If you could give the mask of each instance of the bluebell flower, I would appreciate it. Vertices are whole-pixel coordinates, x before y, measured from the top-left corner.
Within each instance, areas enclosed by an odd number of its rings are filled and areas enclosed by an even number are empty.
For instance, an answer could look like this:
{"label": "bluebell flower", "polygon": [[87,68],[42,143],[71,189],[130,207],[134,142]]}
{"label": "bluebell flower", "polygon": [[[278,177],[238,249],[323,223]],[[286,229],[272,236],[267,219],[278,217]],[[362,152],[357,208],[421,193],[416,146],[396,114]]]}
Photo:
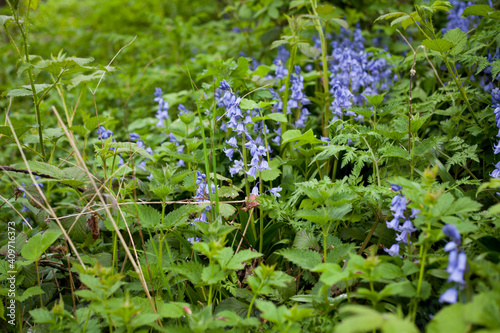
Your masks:
{"label": "bluebell flower", "polygon": [[458,290],[457,292],[456,288],[449,288],[440,296],[439,301],[441,303],[448,303],[453,304],[457,302],[458,294]]}
{"label": "bluebell flower", "polygon": [[224,147],[223,150],[226,155],[229,159],[230,160],[232,161],[234,152],[234,149],[230,148],[231,149],[228,149]]}
{"label": "bluebell flower", "polygon": [[395,184],[391,184],[391,188],[394,192],[398,192],[402,190],[402,186],[400,185]]}
{"label": "bluebell flower", "polygon": [[146,161],[141,161],[138,166],[138,168],[143,169],[141,170],[147,171],[146,166]]}
{"label": "bluebell flower", "polygon": [[191,238],[187,238],[187,241],[193,245],[195,241],[196,242],[200,242],[201,241],[199,237],[189,237]]}
{"label": "bluebell flower", "polygon": [[400,248],[398,243],[395,243],[397,244],[393,244],[389,249],[384,249],[385,253],[386,252],[391,256],[398,256],[399,254]]}
{"label": "bluebell flower", "polygon": [[107,129],[103,126],[100,126],[97,132],[98,132],[99,137],[97,138],[102,139],[107,139],[113,135],[113,132],[110,130],[105,130]]}
{"label": "bluebell flower", "polygon": [[252,194],[256,196],[259,196],[259,190],[257,185],[253,187],[251,193]]}
{"label": "bluebell flower", "polygon": [[244,167],[244,163],[240,160],[236,160],[234,163],[233,167],[230,167],[229,171],[232,177],[236,174],[240,172],[243,168]]}
{"label": "bluebell flower", "polygon": [[461,237],[460,233],[456,227],[455,225],[450,224],[446,224],[442,229],[443,233],[447,236],[452,239],[452,241],[456,243],[459,247],[461,244]]}
{"label": "bluebell flower", "polygon": [[[458,230],[454,225],[447,224],[442,229],[443,233],[451,239],[444,248],[446,252],[449,252],[448,262],[448,266],[446,270],[449,274],[448,281],[457,283],[460,285],[465,285],[464,275],[467,268],[467,258],[465,252],[460,250],[461,240],[461,236]],[[440,302],[454,303],[457,301],[458,291],[454,288],[450,288],[440,297]]]}
{"label": "bluebell flower", "polygon": [[130,140],[135,142],[135,141],[139,140],[140,137],[139,134],[132,132],[134,133],[130,133]]}
{"label": "bluebell flower", "polygon": [[457,28],[461,30],[466,33],[478,22],[477,16],[469,16],[465,18],[462,18],[463,11],[468,7],[474,4],[473,2],[464,2],[456,0],[450,0],[450,3],[454,6],[449,11],[448,17],[448,21],[446,26],[443,30],[442,28],[443,34],[450,30]]}
{"label": "bluebell flower", "polygon": [[234,148],[237,148],[237,141],[235,137],[231,137],[230,139],[225,142]]}
{"label": "bluebell flower", "polygon": [[279,192],[283,191],[282,190],[282,189],[279,185],[278,187],[272,188],[270,190],[271,194],[275,196],[275,197],[279,197],[281,196]]}

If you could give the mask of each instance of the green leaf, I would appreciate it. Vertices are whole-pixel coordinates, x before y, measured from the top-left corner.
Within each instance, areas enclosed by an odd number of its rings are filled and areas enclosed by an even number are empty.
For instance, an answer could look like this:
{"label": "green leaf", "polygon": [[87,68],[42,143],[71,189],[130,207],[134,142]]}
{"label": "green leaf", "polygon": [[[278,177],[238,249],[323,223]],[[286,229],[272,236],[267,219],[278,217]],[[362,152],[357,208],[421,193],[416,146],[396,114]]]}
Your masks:
{"label": "green leaf", "polygon": [[[19,127],[14,127],[14,130],[17,137],[20,138],[28,131],[35,127],[29,126],[23,126]],[[0,126],[0,134],[4,135],[10,138],[14,138],[13,134],[10,127],[8,126]]]}
{"label": "green leaf", "polygon": [[262,180],[265,181],[272,181],[279,177],[281,174],[281,170],[279,169],[280,163],[279,159],[274,159],[269,162],[269,166],[272,170],[264,170],[261,172]]}
{"label": "green leaf", "polygon": [[22,249],[21,253],[24,258],[28,260],[36,260],[57,240],[62,234],[61,230],[52,228],[47,230],[43,234],[39,233],[32,237],[28,241]]}
{"label": "green leaf", "polygon": [[279,251],[279,255],[280,254],[289,261],[293,262],[295,264],[304,269],[311,270],[322,262],[321,255],[317,252],[310,250],[298,249],[290,248],[288,249],[284,249]]}
{"label": "green leaf", "polygon": [[297,141],[295,148],[299,147],[306,144],[323,144],[324,142],[316,138],[312,130],[312,128],[305,133],[303,134],[298,130],[289,130],[284,133],[282,137],[282,144],[289,143],[287,142]]}
{"label": "green leaf", "polygon": [[494,9],[487,5],[473,5],[466,8],[465,9],[462,14],[462,17],[467,17],[471,15],[484,16],[488,16],[495,11]]}
{"label": "green leaf", "polygon": [[387,94],[385,93],[381,94],[371,95],[364,95],[368,100],[371,105],[377,107],[383,102],[384,96]]}
{"label": "green leaf", "polygon": [[39,324],[46,324],[51,323],[55,324],[57,320],[55,317],[53,317],[51,312],[44,308],[39,308],[29,311],[29,312],[34,321],[35,322]]}
{"label": "green leaf", "polygon": [[36,11],[38,7],[39,1],[40,0],[29,0],[30,8],[34,11]]}
{"label": "green leaf", "polygon": [[287,123],[288,121],[288,120],[285,114],[281,113],[272,113],[267,115],[263,118],[266,120],[272,120],[283,123]]}
{"label": "green leaf", "polygon": [[258,109],[259,107],[258,103],[254,101],[249,99],[243,98],[240,103],[240,109],[245,110],[249,110]]}
{"label": "green leaf", "polygon": [[219,212],[224,218],[228,218],[236,213],[236,208],[233,206],[229,204],[225,203],[220,203],[219,206]]}
{"label": "green leaf", "polygon": [[65,178],[63,172],[57,167],[47,163],[38,161],[28,161],[29,168],[33,171],[53,177],[57,179],[61,179]]}
{"label": "green leaf", "polygon": [[144,227],[148,227],[153,228],[158,227],[161,223],[161,214],[159,211],[152,207],[147,205],[136,205],[139,217],[139,223]]}
{"label": "green leaf", "polygon": [[299,50],[306,56],[310,58],[315,58],[317,57],[321,54],[321,50],[309,44],[304,42],[305,43],[298,43],[296,44]]}
{"label": "green leaf", "polygon": [[426,333],[456,332],[457,333],[466,332],[469,330],[468,325],[464,317],[464,309],[465,305],[460,303],[456,303],[445,307],[434,316],[432,320],[427,326]]}
{"label": "green leaf", "polygon": [[251,250],[242,250],[233,256],[229,261],[223,268],[229,269],[232,270],[240,270],[244,268],[244,266],[240,263],[244,262],[248,263],[251,260],[262,256],[262,254]]}
{"label": "green leaf", "polygon": [[186,312],[183,308],[188,307],[189,303],[179,302],[170,302],[168,303],[159,303],[158,308],[158,314],[164,318],[178,318],[182,317],[186,315]]}
{"label": "green leaf", "polygon": [[445,39],[437,39],[433,40],[426,40],[421,43],[427,48],[441,53],[441,54],[445,53],[454,47],[453,43]]}
{"label": "green leaf", "polygon": [[391,13],[385,14],[381,16],[380,16],[373,22],[376,22],[380,20],[387,20],[400,17],[403,16],[409,16],[405,13],[403,12],[394,12],[396,13]]}
{"label": "green leaf", "polygon": [[166,215],[162,226],[169,228],[172,228],[179,225],[185,224],[190,214],[201,211],[205,207],[202,205],[183,205]]}
{"label": "green leaf", "polygon": [[383,157],[397,157],[402,158],[410,161],[411,155],[409,155],[407,150],[398,146],[391,146],[387,148],[383,154]]}
{"label": "green leaf", "polygon": [[185,277],[192,283],[195,285],[199,285],[201,282],[201,275],[203,270],[203,266],[199,263],[192,262],[191,260],[187,262],[183,262],[174,266],[170,266],[168,269],[173,272],[181,275]]}
{"label": "green leaf", "polygon": [[43,289],[38,286],[33,286],[35,287],[31,287],[25,290],[23,294],[17,297],[16,300],[20,302],[23,302],[29,298],[33,296],[40,295],[44,294],[45,292]]}
{"label": "green leaf", "polygon": [[239,195],[240,190],[234,187],[228,186],[223,186],[219,188],[217,192],[218,192],[219,197],[224,197],[234,199]]}

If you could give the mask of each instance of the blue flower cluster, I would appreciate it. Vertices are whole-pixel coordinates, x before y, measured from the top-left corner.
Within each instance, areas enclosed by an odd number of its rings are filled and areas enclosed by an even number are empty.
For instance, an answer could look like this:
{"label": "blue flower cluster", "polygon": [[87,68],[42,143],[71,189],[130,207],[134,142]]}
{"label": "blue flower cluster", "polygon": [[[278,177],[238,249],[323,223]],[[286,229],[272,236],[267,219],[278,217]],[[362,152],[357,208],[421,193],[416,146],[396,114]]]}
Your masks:
{"label": "blue flower cluster", "polygon": [[[461,242],[461,236],[459,230],[453,225],[447,224],[442,228],[443,233],[451,239],[444,248],[445,252],[449,252],[449,258],[447,270],[449,274],[448,281],[457,283],[460,286],[465,285],[464,276],[467,266],[467,258],[464,251],[460,250]],[[442,294],[439,300],[442,303],[457,303],[458,291],[456,287],[451,287]]]}
{"label": "blue flower cluster", "polygon": [[[219,88],[216,89],[215,97],[219,107],[224,107],[226,110],[226,114],[229,119],[227,126],[235,135],[226,141],[229,147],[225,147],[224,151],[227,157],[232,161],[236,150],[242,157],[242,153],[238,148],[238,144],[237,137],[246,138],[245,148],[247,148],[252,158],[248,165],[249,169],[246,173],[252,177],[256,177],[257,171],[270,170],[266,157],[268,151],[264,144],[260,135],[261,130],[268,132],[267,127],[261,122],[254,124],[254,132],[259,133],[256,139],[253,139],[247,129],[247,125],[253,123],[250,111],[247,111],[244,117],[239,105],[241,98],[234,94],[228,83],[224,80],[222,80]],[[241,160],[235,160],[233,165],[229,170],[232,177],[237,174],[245,168],[245,163]]]}
{"label": "blue flower cluster", "polygon": [[[144,142],[137,133],[130,133],[130,141],[135,142],[138,146],[139,147],[145,150],[152,156],[154,154],[152,149],[149,145],[146,149],[146,146]],[[144,159],[146,160],[141,161],[137,167],[145,171],[147,171],[146,166],[146,164],[149,159]],[[153,177],[151,173],[148,177],[149,181]],[[123,159],[120,159],[120,160],[119,164],[123,164]]]}
{"label": "blue flower cluster", "polygon": [[[417,230],[413,225],[410,219],[416,218],[420,212],[420,210],[412,208],[411,210],[411,214],[408,219],[405,217],[405,213],[407,206],[406,198],[401,191],[403,186],[391,184],[391,189],[396,192],[397,192],[396,196],[392,199],[390,209],[393,214],[393,220],[389,222],[388,220],[386,223],[388,229],[393,229],[399,233],[396,238],[397,243],[392,245],[390,249],[384,249],[389,255],[394,256],[399,255],[400,246],[399,245],[400,243],[409,244],[409,236],[411,236],[411,233]],[[400,225],[400,220],[403,219],[404,221],[402,225]]]}
{"label": "blue flower cluster", "polygon": [[[198,185],[194,198],[196,202],[203,203],[210,203],[209,197],[210,198],[208,185],[206,179],[206,175],[198,171],[197,172],[197,178],[195,183]],[[203,222],[208,223],[207,212],[211,212],[211,207],[209,204],[205,209],[200,215],[200,216],[194,219],[195,222]],[[212,194],[216,193],[215,192],[215,184],[212,183],[211,186]]]}
{"label": "blue flower cluster", "polygon": [[478,20],[477,16],[469,16],[465,18],[461,17],[465,9],[470,6],[474,5],[474,3],[469,1],[467,2],[462,2],[458,0],[450,0],[450,3],[454,6],[450,10],[448,16],[448,21],[446,27],[442,29],[442,32],[445,33],[450,30],[457,28],[461,30],[466,33],[467,32],[476,25],[478,24]]}
{"label": "blue flower cluster", "polygon": [[297,114],[295,125],[298,128],[304,128],[307,120],[307,116],[311,114],[310,113],[307,108],[303,108],[302,106],[310,104],[310,100],[305,97],[304,90],[304,77],[300,74],[301,68],[297,64],[294,68],[295,74],[290,75],[291,87],[291,94],[289,99],[287,103],[287,114],[291,113],[291,109],[301,109],[301,112]]}
{"label": "blue flower cluster", "polygon": [[[500,137],[500,91],[498,88],[494,88],[492,92],[492,103],[491,107],[494,108],[494,112],[495,116],[496,124],[499,129],[499,134],[498,132],[497,137]],[[495,169],[494,171],[490,173],[490,176],[494,178],[500,178],[500,162],[499,162],[495,165]],[[496,154],[500,153],[500,139],[495,146],[494,144],[493,150],[494,148],[494,153]]]}
{"label": "blue flower cluster", "polygon": [[104,126],[100,126],[98,130],[97,129],[98,134],[98,138],[104,140],[110,138],[113,134],[114,133],[110,130],[107,130]]}
{"label": "blue flower cluster", "polygon": [[169,105],[167,101],[165,101],[164,102],[162,89],[157,87],[154,94],[155,96],[154,101],[158,103],[158,110],[156,114],[156,119],[157,117],[158,121],[156,125],[158,127],[165,127],[165,125],[164,121],[168,119],[168,115]]}
{"label": "blue flower cluster", "polygon": [[330,92],[335,98],[330,107],[333,113],[332,120],[340,119],[344,116],[353,116],[357,121],[362,121],[364,117],[351,111],[343,111],[354,105],[363,105],[364,95],[376,94],[381,90],[387,90],[389,85],[396,76],[392,76],[392,71],[391,67],[384,58],[374,58],[373,54],[365,51],[364,43],[364,39],[359,28],[355,28],[352,42],[349,37],[349,32],[342,27],[339,39],[331,42],[333,50],[330,64]]}

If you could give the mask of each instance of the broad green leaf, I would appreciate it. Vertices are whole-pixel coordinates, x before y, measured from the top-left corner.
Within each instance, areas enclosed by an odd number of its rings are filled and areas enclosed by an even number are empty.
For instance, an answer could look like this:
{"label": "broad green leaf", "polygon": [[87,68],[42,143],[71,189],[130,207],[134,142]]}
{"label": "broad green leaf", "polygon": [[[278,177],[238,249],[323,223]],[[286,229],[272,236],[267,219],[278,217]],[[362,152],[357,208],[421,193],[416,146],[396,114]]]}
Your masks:
{"label": "broad green leaf", "polygon": [[218,192],[219,197],[225,197],[229,198],[234,199],[239,195],[240,190],[234,187],[228,186],[223,186],[219,188],[217,192]]}
{"label": "broad green leaf", "polygon": [[464,309],[465,305],[460,303],[456,303],[445,307],[434,316],[431,321],[426,328],[426,333],[440,333],[445,332],[464,333],[469,331],[468,324],[464,317]]}
{"label": "broad green leaf", "polygon": [[274,159],[269,162],[269,166],[272,170],[264,170],[261,172],[262,180],[265,181],[272,181],[279,177],[281,174],[281,170],[279,169],[280,165],[280,161],[278,159]]}
{"label": "broad green leaf", "polygon": [[225,203],[220,203],[219,206],[219,212],[224,218],[228,218],[232,216],[236,212],[236,208],[233,206],[229,204]]}
{"label": "broad green leaf", "polygon": [[272,113],[267,115],[263,118],[266,120],[272,120],[283,123],[287,123],[288,121],[286,115],[285,115],[282,113]]}
{"label": "broad green leaf", "polygon": [[296,148],[306,144],[323,144],[324,142],[316,138],[312,130],[312,128],[305,133],[303,134],[298,130],[289,130],[284,133],[282,137],[282,144],[284,144],[290,142],[297,141],[297,143],[294,147]]}
{"label": "broad green leaf", "polygon": [[445,39],[437,39],[433,40],[426,40],[421,43],[427,48],[441,53],[441,54],[445,53],[451,49],[454,45],[453,43]]}
{"label": "broad green leaf", "polygon": [[29,161],[28,164],[31,170],[36,172],[40,174],[44,174],[53,177],[57,179],[65,179],[64,174],[62,170],[61,170],[57,167],[47,163],[38,161]]}
{"label": "broad green leaf", "polygon": [[38,286],[33,286],[35,287],[31,287],[25,290],[22,295],[21,295],[16,298],[18,302],[23,302],[29,298],[33,296],[44,294],[45,292],[43,289]]}
{"label": "broad green leaf", "polygon": [[240,103],[240,105],[239,105],[242,110],[250,110],[259,108],[258,103],[254,101],[249,99],[243,98]]}
{"label": "broad green leaf", "polygon": [[62,234],[61,230],[52,228],[45,231],[45,232],[37,234],[28,240],[21,252],[23,257],[28,260],[36,260],[57,240]]}
{"label": "broad green leaf", "polygon": [[262,256],[262,254],[251,250],[242,250],[235,254],[223,268],[229,269],[232,270],[240,270],[244,268],[244,266],[240,263],[244,262],[248,262],[251,260]]}
{"label": "broad green leaf", "polygon": [[484,16],[488,16],[495,11],[494,9],[487,5],[473,5],[466,8],[465,9],[462,14],[462,17],[467,17],[471,15]]}
{"label": "broad green leaf", "polygon": [[385,93],[381,94],[371,95],[364,95],[368,100],[371,105],[377,107],[383,102],[384,96],[387,94]]}
{"label": "broad green leaf", "polygon": [[153,228],[158,227],[161,223],[161,213],[157,210],[150,206],[146,205],[136,205],[136,208],[138,212],[139,216],[139,222],[141,226]]}
{"label": "broad green leaf", "polygon": [[189,303],[177,302],[170,302],[168,303],[159,303],[158,306],[158,314],[163,317],[166,318],[178,318],[182,317],[186,315],[185,307],[188,307]]}
{"label": "broad green leaf", "polygon": [[183,205],[178,208],[167,214],[165,217],[163,225],[168,228],[172,228],[179,225],[185,224],[190,214],[201,211],[205,207],[200,205]]}
{"label": "broad green leaf", "polygon": [[310,250],[298,249],[290,248],[279,251],[279,255],[280,254],[289,261],[290,261],[302,268],[307,270],[311,270],[322,262],[321,256],[318,252]]}

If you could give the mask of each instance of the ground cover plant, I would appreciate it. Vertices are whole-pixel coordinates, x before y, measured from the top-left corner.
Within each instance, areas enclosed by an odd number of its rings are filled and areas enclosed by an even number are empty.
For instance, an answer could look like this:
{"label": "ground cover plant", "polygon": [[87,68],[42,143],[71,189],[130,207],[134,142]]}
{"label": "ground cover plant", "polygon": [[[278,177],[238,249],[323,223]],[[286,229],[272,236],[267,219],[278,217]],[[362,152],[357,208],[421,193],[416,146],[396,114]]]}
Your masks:
{"label": "ground cover plant", "polygon": [[1,74],[0,179],[0,328],[9,332],[500,332],[500,163],[497,158],[500,148],[500,8],[494,2],[428,1],[324,1],[309,0],[211,1],[109,1],[7,0],[0,8],[2,69]]}

